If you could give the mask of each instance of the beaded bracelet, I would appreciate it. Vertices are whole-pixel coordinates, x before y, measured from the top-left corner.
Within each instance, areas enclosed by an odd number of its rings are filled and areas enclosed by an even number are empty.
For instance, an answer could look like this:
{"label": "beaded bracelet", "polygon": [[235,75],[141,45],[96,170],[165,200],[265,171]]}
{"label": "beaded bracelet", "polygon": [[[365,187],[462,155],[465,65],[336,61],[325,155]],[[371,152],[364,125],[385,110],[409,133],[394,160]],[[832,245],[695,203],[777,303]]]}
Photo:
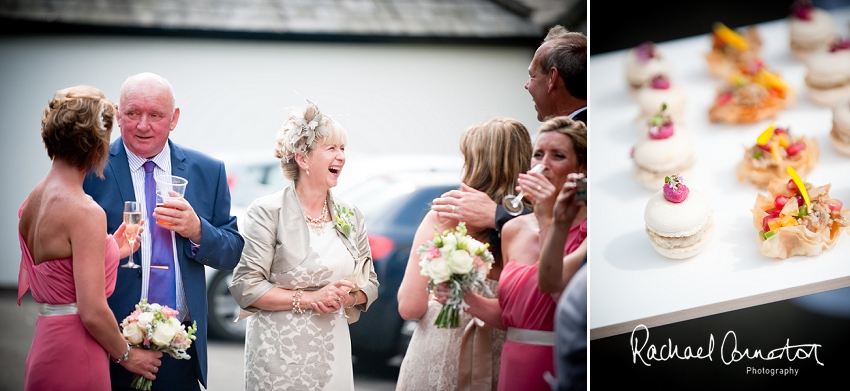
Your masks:
{"label": "beaded bracelet", "polygon": [[357,298],[356,293],[354,292],[349,292],[349,296],[350,294],[353,298],[353,302],[352,305],[347,308],[351,308],[354,307],[357,303],[356,304]]}
{"label": "beaded bracelet", "polygon": [[293,312],[299,314],[304,314],[305,310],[300,307],[300,302],[303,291],[302,289],[297,289],[295,293],[293,294],[292,309]]}

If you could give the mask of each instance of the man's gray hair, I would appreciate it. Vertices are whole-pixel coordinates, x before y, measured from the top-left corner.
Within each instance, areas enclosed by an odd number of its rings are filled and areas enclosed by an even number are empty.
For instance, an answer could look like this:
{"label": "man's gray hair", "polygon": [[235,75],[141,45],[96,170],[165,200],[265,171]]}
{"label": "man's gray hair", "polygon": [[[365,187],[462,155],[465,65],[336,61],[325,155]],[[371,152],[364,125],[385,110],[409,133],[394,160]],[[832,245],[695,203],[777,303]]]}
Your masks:
{"label": "man's gray hair", "polygon": [[542,69],[546,72],[553,67],[557,69],[559,74],[562,79],[567,90],[573,97],[580,99],[586,99],[587,95],[587,37],[579,32],[572,32],[559,24],[550,28],[547,35],[544,39],[542,45],[548,48],[540,62]]}

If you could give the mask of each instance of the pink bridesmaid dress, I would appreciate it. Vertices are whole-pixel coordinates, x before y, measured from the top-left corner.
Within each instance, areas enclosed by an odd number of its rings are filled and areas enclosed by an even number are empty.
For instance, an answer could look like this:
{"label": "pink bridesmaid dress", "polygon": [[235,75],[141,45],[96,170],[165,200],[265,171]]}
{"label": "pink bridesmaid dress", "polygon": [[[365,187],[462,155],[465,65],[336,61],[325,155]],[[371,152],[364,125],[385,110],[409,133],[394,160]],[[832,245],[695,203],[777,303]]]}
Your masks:
{"label": "pink bridesmaid dress", "polygon": [[[540,292],[538,288],[538,264],[525,265],[514,262],[508,262],[501,273],[498,296],[504,325],[508,327],[508,337],[502,350],[500,374],[498,385],[498,390],[538,390],[551,391],[551,387],[544,378],[546,371],[555,376],[554,361],[554,317],[557,304],[550,294]],[[565,253],[573,252],[587,237],[587,219],[571,229],[566,242]],[[510,328],[519,329],[526,334],[533,334],[532,340],[542,339],[543,342],[524,343],[511,340],[512,332]]]}
{"label": "pink bridesmaid dress", "polygon": [[[72,258],[54,259],[35,265],[24,238],[18,233],[22,254],[18,283],[18,304],[28,289],[40,307],[40,315],[37,320],[34,337],[25,365],[25,390],[110,390],[109,356],[99,343],[88,333],[75,309],[76,297]],[[107,298],[114,292],[119,258],[119,250],[113,236],[107,235],[105,256],[105,282]]]}

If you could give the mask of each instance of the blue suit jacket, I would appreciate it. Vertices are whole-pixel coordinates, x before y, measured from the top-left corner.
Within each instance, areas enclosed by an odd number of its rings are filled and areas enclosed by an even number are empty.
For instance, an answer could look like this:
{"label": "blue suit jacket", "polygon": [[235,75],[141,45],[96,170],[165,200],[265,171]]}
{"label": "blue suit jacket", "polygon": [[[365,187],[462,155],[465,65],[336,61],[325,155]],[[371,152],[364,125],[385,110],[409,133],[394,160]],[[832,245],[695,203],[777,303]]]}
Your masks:
{"label": "blue suit jacket", "polygon": [[[186,178],[189,184],[184,196],[200,218],[202,229],[202,239],[196,255],[192,256],[191,241],[179,235],[175,236],[182,281],[191,319],[197,322],[196,340],[193,344],[197,350],[192,359],[200,382],[206,387],[207,361],[207,333],[208,313],[204,265],[223,270],[231,270],[238,264],[245,241],[238,232],[236,218],[230,215],[230,196],[223,162],[196,151],[180,147],[169,140],[171,155],[172,174]],[[110,146],[108,162],[102,180],[92,173],[85,180],[84,189],[106,212],[108,233],[114,232],[123,221],[123,205],[125,201],[135,201],[135,196],[125,148],[120,138]],[[123,320],[140,300],[142,285],[141,269],[119,268],[115,290],[108,303],[118,321]],[[168,385],[169,379],[158,376],[153,386],[174,389]],[[139,250],[134,254],[137,263],[141,263]]]}

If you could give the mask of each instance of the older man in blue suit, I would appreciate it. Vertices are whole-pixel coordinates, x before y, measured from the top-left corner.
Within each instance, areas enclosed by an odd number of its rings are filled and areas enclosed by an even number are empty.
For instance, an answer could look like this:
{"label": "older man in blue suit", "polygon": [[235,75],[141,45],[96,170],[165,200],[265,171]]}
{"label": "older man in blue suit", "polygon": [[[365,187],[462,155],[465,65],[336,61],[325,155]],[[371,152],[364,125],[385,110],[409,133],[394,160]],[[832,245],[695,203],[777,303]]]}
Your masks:
{"label": "older man in blue suit", "polygon": [[[207,325],[208,317],[204,265],[223,270],[233,269],[239,261],[244,242],[237,229],[236,218],[230,215],[230,197],[223,163],[199,152],[179,146],[168,139],[176,126],[181,112],[176,106],[171,85],[163,77],[150,73],[143,73],[128,78],[122,86],[117,114],[121,137],[111,145],[103,180],[91,174],[84,183],[85,190],[107,212],[108,232],[112,232],[123,222],[123,207],[125,200],[142,202],[145,222],[141,248],[133,255],[142,268],[119,268],[115,292],[108,300],[110,307],[119,321],[128,315],[142,298],[174,306],[180,313],[179,317],[184,324],[197,323],[197,338],[188,352],[192,356],[190,360],[176,360],[166,355],[153,383],[153,390],[200,390],[200,384],[206,386],[207,362]],[[156,206],[152,196],[154,177],[165,174],[183,177],[189,181],[184,197],[167,201],[163,206]],[[116,363],[111,369],[113,390],[130,389],[132,375]]]}

